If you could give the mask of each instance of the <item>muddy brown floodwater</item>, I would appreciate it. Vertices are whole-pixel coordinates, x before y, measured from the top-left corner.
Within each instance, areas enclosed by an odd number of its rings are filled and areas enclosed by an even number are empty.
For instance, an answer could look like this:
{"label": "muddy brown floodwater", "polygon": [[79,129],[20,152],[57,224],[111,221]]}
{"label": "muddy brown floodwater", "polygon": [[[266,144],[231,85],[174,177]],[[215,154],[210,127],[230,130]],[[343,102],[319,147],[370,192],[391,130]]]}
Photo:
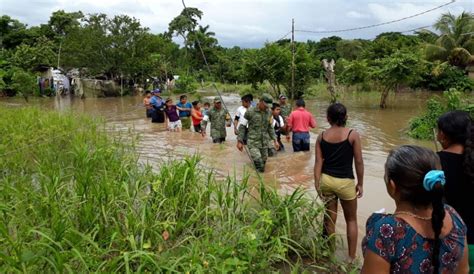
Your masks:
{"label": "muddy brown floodwater", "polygon": [[[208,135],[204,139],[198,134],[188,131],[178,133],[166,131],[163,124],[153,124],[146,118],[141,97],[81,99],[65,97],[52,99],[48,98],[32,99],[29,104],[60,111],[71,111],[97,116],[102,116],[106,119],[108,128],[115,131],[134,132],[140,135],[138,149],[140,160],[156,166],[170,159],[180,159],[186,155],[198,153],[202,156],[204,166],[214,170],[218,176],[234,176],[241,177],[246,171],[255,177],[250,161],[246,153],[239,152],[236,148],[236,138],[231,127],[227,129],[227,140],[225,144],[219,145],[213,144]],[[386,192],[383,180],[384,165],[388,152],[396,146],[404,144],[414,144],[421,145],[434,149],[434,142],[423,142],[408,138],[405,133],[409,120],[423,110],[429,93],[399,93],[390,98],[389,108],[384,110],[378,109],[378,97],[373,94],[353,94],[345,94],[341,101],[348,109],[348,126],[357,130],[361,136],[365,169],[364,184],[364,195],[359,201],[358,211],[359,233],[359,242],[365,233],[364,229],[367,216],[383,207],[389,212],[393,211],[395,205]],[[308,100],[306,104],[317,120],[318,128],[311,133],[311,152],[292,153],[291,143],[284,143],[287,150],[268,160],[265,174],[262,175],[266,183],[276,188],[284,194],[299,187],[308,190],[309,195],[315,195],[313,180],[314,152],[314,144],[318,133],[329,127],[325,117],[325,111],[328,105],[327,100]],[[240,103],[239,96],[226,94],[223,98],[232,115]],[[20,98],[0,98],[0,102],[4,105],[17,106],[26,103]],[[342,214],[338,218],[338,233],[345,234],[345,225]],[[212,96],[203,99],[211,100]]]}

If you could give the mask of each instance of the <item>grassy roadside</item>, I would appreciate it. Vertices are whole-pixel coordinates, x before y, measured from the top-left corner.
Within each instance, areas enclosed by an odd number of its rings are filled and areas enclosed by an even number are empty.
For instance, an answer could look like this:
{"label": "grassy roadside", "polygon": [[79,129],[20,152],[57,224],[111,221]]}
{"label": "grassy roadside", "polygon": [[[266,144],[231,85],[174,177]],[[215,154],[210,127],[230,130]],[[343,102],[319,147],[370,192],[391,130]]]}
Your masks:
{"label": "grassy roadside", "polygon": [[326,241],[321,234],[320,221],[323,215],[323,209],[299,190],[287,196],[278,195],[274,190],[265,188],[262,181],[255,192],[247,184],[248,178],[217,181],[212,173],[198,168],[199,156],[163,164],[157,173],[148,166],[140,166],[131,141],[124,142],[119,135],[107,136],[103,121],[70,113],[59,113],[32,108],[15,109],[0,107],[0,171],[0,272],[174,272],[269,272],[277,269],[278,264],[287,264],[294,271],[300,271],[303,258],[307,267],[325,272],[346,271],[346,267],[332,258]]}

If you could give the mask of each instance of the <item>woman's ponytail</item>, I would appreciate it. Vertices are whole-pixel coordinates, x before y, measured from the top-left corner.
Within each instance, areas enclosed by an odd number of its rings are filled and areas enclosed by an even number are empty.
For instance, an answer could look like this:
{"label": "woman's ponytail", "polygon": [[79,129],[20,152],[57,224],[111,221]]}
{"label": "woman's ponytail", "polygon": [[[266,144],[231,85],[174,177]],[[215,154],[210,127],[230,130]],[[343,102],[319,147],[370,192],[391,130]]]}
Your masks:
{"label": "woman's ponytail", "polygon": [[443,200],[443,187],[439,183],[432,191],[433,202],[432,203],[432,218],[431,220],[434,233],[434,241],[432,257],[432,263],[434,267],[434,273],[439,273],[439,265],[440,267],[439,259],[440,249],[441,243],[440,236],[443,223],[445,215],[445,212]]}
{"label": "woman's ponytail", "polygon": [[443,200],[445,179],[444,172],[440,170],[430,170],[425,176],[423,182],[423,186],[426,191],[428,191],[432,199],[432,218],[431,220],[434,233],[434,242],[432,256],[432,264],[434,267],[434,273],[439,273],[439,269],[440,265],[439,260],[440,247],[441,245],[440,236],[445,216],[445,212]]}

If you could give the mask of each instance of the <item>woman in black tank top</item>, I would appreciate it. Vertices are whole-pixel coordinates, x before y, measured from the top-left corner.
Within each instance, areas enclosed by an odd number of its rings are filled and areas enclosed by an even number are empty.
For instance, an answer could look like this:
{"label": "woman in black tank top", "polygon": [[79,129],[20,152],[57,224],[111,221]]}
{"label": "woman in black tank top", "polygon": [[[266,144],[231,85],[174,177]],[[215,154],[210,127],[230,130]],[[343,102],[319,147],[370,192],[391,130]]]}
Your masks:
{"label": "woman in black tank top", "polygon": [[348,134],[346,140],[339,142],[334,143],[332,142],[327,142],[324,138],[324,131],[321,135],[321,139],[320,143],[322,155],[322,157],[324,160],[321,172],[338,178],[349,178],[354,179],[353,170],[353,160],[354,156],[352,143],[349,140],[350,135],[352,132],[352,128]]}
{"label": "woman in black tank top", "polygon": [[[356,251],[358,230],[357,221],[357,198],[362,197],[363,189],[363,175],[364,171],[360,138],[358,133],[351,129],[346,128],[347,112],[345,106],[339,103],[336,103],[329,106],[327,110],[327,119],[331,127],[325,132],[321,133],[316,143],[316,159],[314,169],[315,187],[319,194],[325,202],[326,212],[326,216],[324,220],[324,226],[325,232],[328,236],[335,233],[335,226],[337,215],[338,200],[340,200],[344,213],[347,229],[348,252],[351,259],[355,259]],[[353,164],[354,160],[357,177],[357,185],[354,181]]]}

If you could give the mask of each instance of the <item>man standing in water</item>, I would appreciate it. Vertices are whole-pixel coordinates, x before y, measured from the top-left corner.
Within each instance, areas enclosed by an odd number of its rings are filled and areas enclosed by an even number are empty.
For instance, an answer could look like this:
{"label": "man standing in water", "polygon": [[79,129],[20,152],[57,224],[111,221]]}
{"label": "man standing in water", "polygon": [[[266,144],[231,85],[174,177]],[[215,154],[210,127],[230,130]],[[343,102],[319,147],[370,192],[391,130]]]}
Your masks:
{"label": "man standing in water", "polygon": [[267,94],[263,94],[261,97],[259,102],[255,108],[251,108],[245,113],[244,117],[247,121],[239,126],[239,131],[237,147],[240,151],[243,151],[244,145],[244,134],[246,126],[248,130],[248,136],[247,143],[250,155],[255,167],[258,172],[264,172],[266,162],[268,155],[268,144],[270,139],[273,140],[275,148],[278,150],[279,147],[272,124],[272,115],[269,109],[273,101],[272,97]]}
{"label": "man standing in water", "polygon": [[185,130],[189,130],[191,125],[191,118],[192,104],[188,102],[187,101],[187,96],[185,95],[181,95],[180,98],[180,102],[176,104],[177,108],[179,112],[179,117],[181,121],[183,129]]}
{"label": "man standing in water", "polygon": [[288,120],[287,120],[291,113],[292,109],[291,105],[287,103],[287,98],[284,94],[280,94],[279,99],[279,103],[281,111],[280,115],[282,116],[284,121],[284,125],[280,130],[281,134],[286,135],[288,134]]}
{"label": "man standing in water", "polygon": [[287,104],[287,97],[283,94],[282,93],[279,97],[279,104],[281,111],[280,115],[284,118],[284,119],[285,124],[287,119],[290,115],[291,111],[291,105]]}
{"label": "man standing in water", "polygon": [[211,124],[210,129],[210,133],[213,143],[221,143],[225,141],[226,135],[226,126],[230,127],[230,115],[227,110],[222,107],[222,103],[220,97],[214,97],[214,107],[210,109],[208,113],[204,117],[202,121],[202,136],[205,137],[207,124],[209,121]]}
{"label": "man standing in water", "polygon": [[288,128],[288,134],[286,137],[289,142],[290,138],[289,132],[293,131],[293,139],[292,143],[294,152],[303,151],[310,151],[310,137],[309,130],[316,127],[316,122],[313,116],[310,112],[305,109],[305,103],[303,99],[298,99],[296,102],[296,109],[292,112],[288,118],[287,122]]}

